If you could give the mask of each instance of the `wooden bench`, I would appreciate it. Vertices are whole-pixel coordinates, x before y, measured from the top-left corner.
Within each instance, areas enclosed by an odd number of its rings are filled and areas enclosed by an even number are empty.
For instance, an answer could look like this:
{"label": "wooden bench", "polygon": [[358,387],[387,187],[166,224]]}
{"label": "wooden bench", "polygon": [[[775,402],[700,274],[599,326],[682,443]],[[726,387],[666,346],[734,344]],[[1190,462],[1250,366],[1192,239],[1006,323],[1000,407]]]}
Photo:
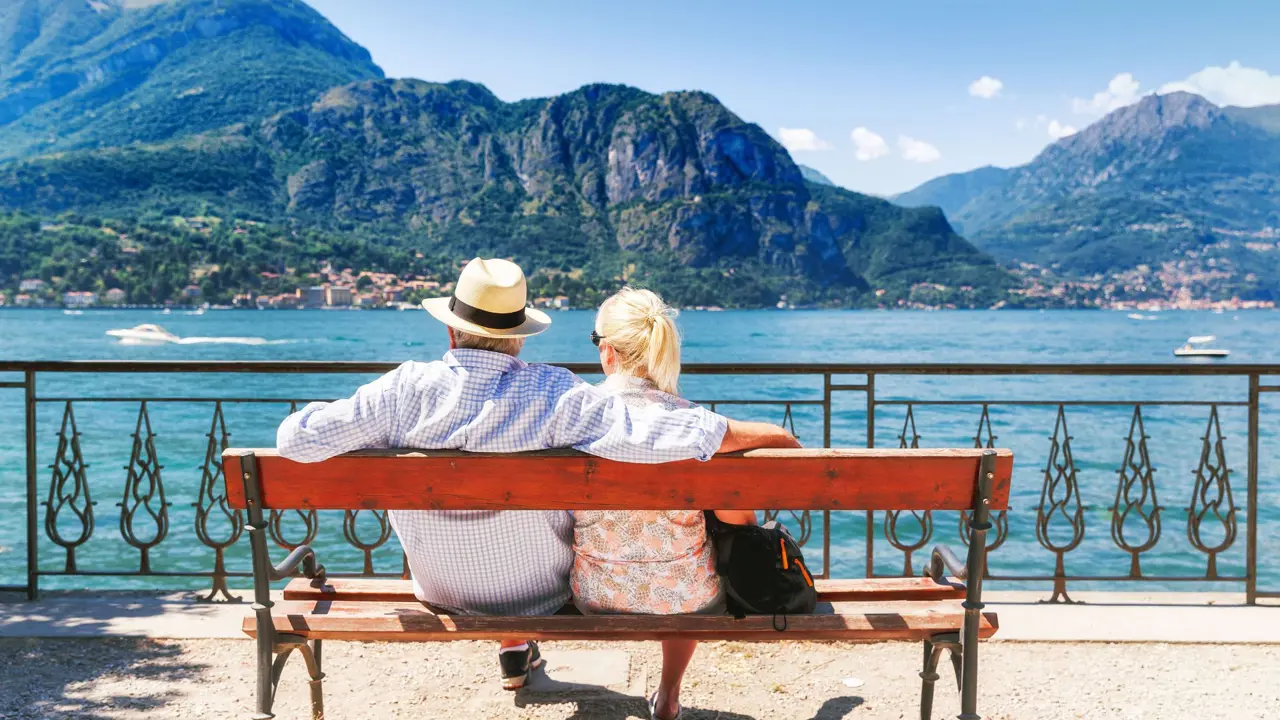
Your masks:
{"label": "wooden bench", "polygon": [[[310,673],[313,718],[323,718],[321,650],[323,640],[384,641],[488,640],[515,636],[546,640],[657,640],[669,638],[746,641],[816,640],[924,642],[920,717],[930,718],[937,666],[944,651],[949,652],[960,689],[962,720],[977,720],[978,640],[992,636],[999,627],[994,613],[982,613],[981,590],[990,512],[1007,508],[1014,456],[1008,450],[764,450],[664,465],[635,465],[608,461],[570,451],[496,455],[435,451],[365,451],[306,466],[281,458],[273,450],[228,449],[223,456],[230,505],[247,510],[255,589],[254,616],[245,618],[244,631],[257,639],[257,718],[270,718],[281,670],[293,650],[302,654]],[[327,578],[311,547],[298,547],[279,566],[270,563],[264,511],[292,509],[465,510],[505,509],[576,510],[627,509],[678,510],[717,509],[900,510],[970,510],[968,557],[964,564],[947,547],[935,547],[924,578],[819,580],[820,603],[816,614],[788,617],[782,631],[771,616],[585,616],[568,614],[536,617],[452,616],[434,614],[414,598],[409,580]],[[283,603],[271,602],[271,583],[302,573],[287,585]]]}

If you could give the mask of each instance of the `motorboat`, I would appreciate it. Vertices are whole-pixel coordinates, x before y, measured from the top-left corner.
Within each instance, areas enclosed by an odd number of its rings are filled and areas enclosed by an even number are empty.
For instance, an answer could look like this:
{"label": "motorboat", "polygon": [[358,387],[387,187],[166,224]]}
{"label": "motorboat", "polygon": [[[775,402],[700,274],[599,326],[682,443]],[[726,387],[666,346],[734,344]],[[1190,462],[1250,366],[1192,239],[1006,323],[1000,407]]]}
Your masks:
{"label": "motorboat", "polygon": [[1186,344],[1174,350],[1174,355],[1180,357],[1192,357],[1223,358],[1229,356],[1230,352],[1228,349],[1204,347],[1215,340],[1215,336],[1193,336],[1188,338]]}
{"label": "motorboat", "polygon": [[174,343],[180,341],[179,337],[154,324],[143,324],[127,329],[115,329],[107,331],[106,335],[118,338],[123,344],[151,344]]}

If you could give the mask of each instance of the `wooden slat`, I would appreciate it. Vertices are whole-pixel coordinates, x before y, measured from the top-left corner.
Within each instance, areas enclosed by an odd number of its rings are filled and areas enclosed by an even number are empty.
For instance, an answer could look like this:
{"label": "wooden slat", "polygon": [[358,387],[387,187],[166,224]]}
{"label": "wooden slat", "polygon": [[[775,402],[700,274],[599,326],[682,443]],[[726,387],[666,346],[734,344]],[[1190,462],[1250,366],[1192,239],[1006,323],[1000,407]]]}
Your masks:
{"label": "wooden slat", "polygon": [[[846,601],[851,602],[914,600],[934,600],[963,598],[965,585],[953,579],[945,583],[938,583],[928,578],[876,578],[872,579],[837,579],[815,581],[820,600],[828,602]],[[322,587],[313,587],[311,581],[304,578],[295,578],[284,589],[284,600],[296,601],[394,602],[411,604],[416,602],[411,581],[392,578],[330,578]]]}
{"label": "wooden slat", "polygon": [[[756,641],[799,640],[841,640],[852,641],[919,640],[940,632],[957,631],[963,626],[964,611],[959,601],[862,603],[820,603],[817,614],[788,616],[784,633],[774,629],[772,616],[750,616],[741,620],[726,616],[644,616],[640,615],[505,617],[435,615],[419,604],[324,601],[284,601],[272,608],[275,630],[316,639],[335,639],[359,641],[406,641],[492,640],[513,637],[547,640],[657,640],[671,638]],[[995,613],[984,614],[979,637],[993,636],[999,627]],[[245,616],[243,630],[252,637],[257,633],[253,616]]]}
{"label": "wooden slat", "polygon": [[[629,509],[665,510],[783,508],[797,510],[956,510],[972,508],[981,449],[760,450],[717,457],[709,462],[688,461],[654,465],[620,463],[569,451],[498,455],[434,451],[373,451],[340,456],[317,464],[301,464],[279,457],[274,450],[228,450],[223,455],[229,503],[235,508],[245,508],[240,455],[252,452],[256,459],[266,509],[540,509],[544,510]],[[1007,508],[1013,462],[1012,451],[998,450],[991,510]]]}

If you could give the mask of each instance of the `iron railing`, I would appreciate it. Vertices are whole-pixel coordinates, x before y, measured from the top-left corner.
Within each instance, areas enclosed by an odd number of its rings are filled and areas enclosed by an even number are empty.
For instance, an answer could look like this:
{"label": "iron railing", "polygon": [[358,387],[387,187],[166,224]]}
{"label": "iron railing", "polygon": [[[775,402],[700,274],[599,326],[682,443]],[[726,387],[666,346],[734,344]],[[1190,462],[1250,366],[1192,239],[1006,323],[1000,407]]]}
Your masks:
{"label": "iron railing", "polygon": [[[1246,603],[1280,595],[1259,586],[1259,478],[1275,479],[1280,453],[1266,453],[1268,475],[1262,475],[1261,439],[1274,437],[1259,426],[1264,394],[1280,391],[1267,377],[1280,375],[1280,365],[1134,365],[687,364],[688,385],[709,381],[707,394],[689,391],[695,399],[726,414],[773,415],[814,445],[819,424],[823,446],[877,445],[877,423],[892,428],[892,442],[901,447],[960,445],[994,448],[1000,435],[1010,436],[1018,462],[1013,507],[996,515],[988,545],[994,556],[986,577],[996,582],[1033,582],[1053,587],[1049,600],[1070,602],[1069,585],[1083,583],[1199,583],[1243,588]],[[346,375],[372,375],[393,369],[393,364],[366,362],[0,362],[0,391],[22,391],[25,461],[26,583],[0,587],[36,597],[42,578],[205,578],[209,598],[233,599],[228,579],[249,577],[243,514],[227,507],[220,457],[229,442],[227,407],[243,407],[269,426],[307,400],[278,387],[301,381],[275,382],[270,392],[187,395],[114,391],[152,377],[207,378]],[[861,537],[862,573],[870,577],[920,573],[929,559],[916,557],[948,526],[963,539],[964,517],[946,518],[932,512],[830,513],[776,510],[804,543],[812,543],[819,518],[823,575],[831,575],[833,522],[843,538]],[[176,405],[204,410],[203,459],[190,505],[190,532],[171,537],[173,509],[154,418],[156,407]],[[86,462],[84,409],[113,406],[115,424],[127,410],[130,439],[122,486],[92,475]],[[358,575],[402,575],[405,563],[376,562],[396,546],[385,513],[352,509],[342,514],[342,541],[353,552]],[[96,500],[109,489],[119,498],[118,539],[138,554],[128,568],[83,562],[80,554],[101,534]],[[1163,432],[1184,433],[1195,423],[1204,433],[1176,440],[1173,455],[1185,455],[1188,483],[1155,479],[1159,463],[1148,430],[1151,414],[1177,411],[1182,419],[1158,418]],[[315,542],[323,521],[316,511],[272,512],[267,522],[271,539],[286,551]],[[1244,428],[1244,501],[1239,500],[1239,470],[1231,468],[1223,415]],[[1089,427],[1089,441],[1115,444],[1115,457],[1081,462],[1068,421],[1076,428]],[[1169,549],[1167,497],[1183,497],[1186,543]],[[1075,556],[1094,558],[1108,551],[1121,557],[1128,572],[1110,572],[1091,559],[1091,573],[1067,572]],[[1027,389],[1030,378],[1037,397],[974,397],[973,387]],[[948,431],[926,441],[921,418],[926,412],[947,418]],[[1104,497],[1100,487],[1082,492],[1082,464],[1092,479],[1114,473]],[[1120,399],[1114,384],[1135,384],[1154,397]],[[0,469],[0,498],[16,490],[13,469]],[[1048,440],[1024,438],[1030,427],[1051,417]],[[1103,419],[1128,431],[1116,439],[1093,432]],[[179,546],[188,557],[192,547],[201,548],[199,560],[165,561]],[[599,373],[598,365],[564,364],[580,374]],[[970,431],[959,439],[957,414],[967,414]],[[857,549],[839,537],[835,550],[845,556]],[[1045,560],[1045,569],[1028,568],[1023,556]],[[725,377],[755,377],[754,382],[714,383]],[[1108,545],[1097,528],[1104,514],[1110,535]],[[1022,568],[1011,571],[999,567],[1002,555]],[[949,385],[964,381],[969,392],[956,393]],[[1106,393],[1103,397],[1076,397],[1090,391]],[[1244,512],[1242,559],[1239,515]],[[1187,384],[1199,397],[1181,396]],[[47,392],[66,384],[72,393]],[[91,432],[109,433],[100,421]]]}

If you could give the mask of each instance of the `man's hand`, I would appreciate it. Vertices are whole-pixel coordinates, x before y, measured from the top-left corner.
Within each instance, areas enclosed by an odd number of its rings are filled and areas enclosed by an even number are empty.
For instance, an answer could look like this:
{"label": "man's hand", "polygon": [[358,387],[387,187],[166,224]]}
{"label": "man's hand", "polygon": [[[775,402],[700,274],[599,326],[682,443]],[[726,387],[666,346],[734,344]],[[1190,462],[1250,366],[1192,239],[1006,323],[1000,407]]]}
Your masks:
{"label": "man's hand", "polygon": [[768,448],[802,448],[801,444],[792,434],[782,427],[768,423],[739,421],[728,419],[728,427],[717,453],[725,453],[751,449]]}

